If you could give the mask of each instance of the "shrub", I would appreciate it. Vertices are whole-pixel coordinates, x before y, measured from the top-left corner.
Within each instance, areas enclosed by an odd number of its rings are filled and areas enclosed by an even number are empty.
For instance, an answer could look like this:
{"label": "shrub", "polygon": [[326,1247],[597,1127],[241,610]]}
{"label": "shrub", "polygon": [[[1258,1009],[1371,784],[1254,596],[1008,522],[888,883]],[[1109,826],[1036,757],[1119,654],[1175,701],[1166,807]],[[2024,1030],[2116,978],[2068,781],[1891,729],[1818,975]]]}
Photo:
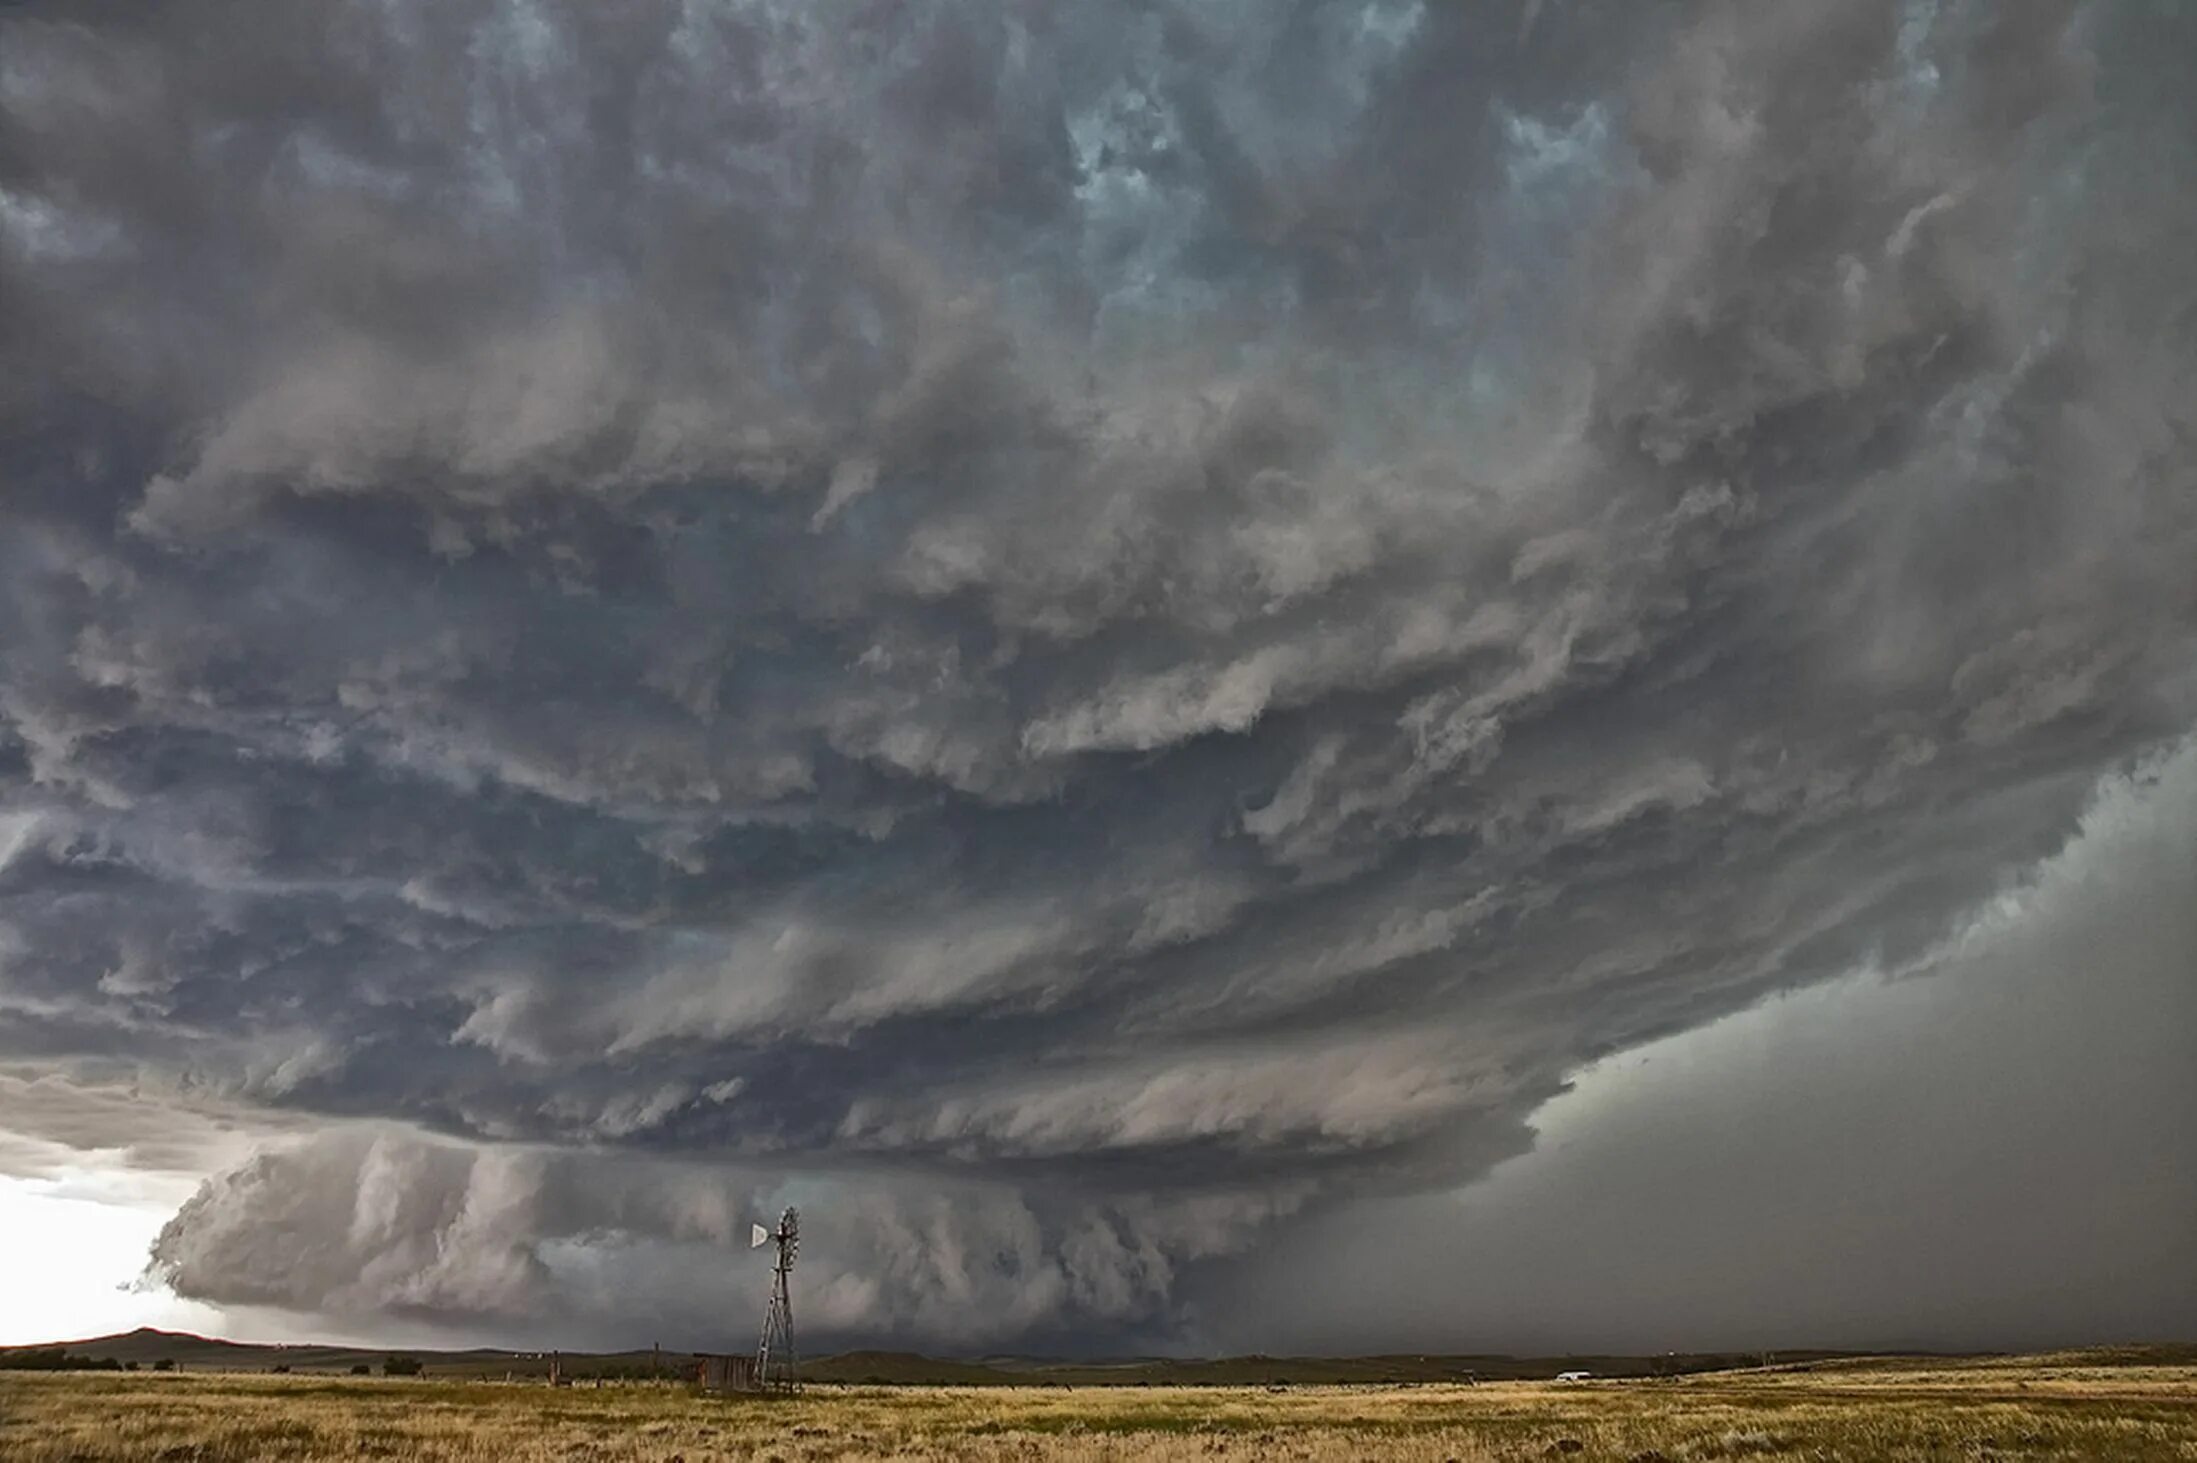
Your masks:
{"label": "shrub", "polygon": [[64,1347],[40,1347],[0,1351],[0,1369],[45,1371],[62,1370],[96,1370],[119,1371],[123,1365],[115,1358],[96,1358],[67,1352]]}
{"label": "shrub", "polygon": [[13,1351],[0,1356],[0,1366],[13,1370],[58,1370],[67,1367],[71,1361],[63,1348],[55,1347]]}
{"label": "shrub", "polygon": [[367,1364],[362,1362],[351,1365],[350,1374],[356,1376],[371,1375],[371,1367]]}
{"label": "shrub", "polygon": [[153,1368],[156,1372],[169,1372],[175,1370],[175,1362],[169,1358],[161,1358],[154,1361]]}
{"label": "shrub", "polygon": [[415,1376],[421,1374],[422,1364],[416,1357],[406,1355],[392,1355],[385,1358],[382,1369],[385,1376]]}

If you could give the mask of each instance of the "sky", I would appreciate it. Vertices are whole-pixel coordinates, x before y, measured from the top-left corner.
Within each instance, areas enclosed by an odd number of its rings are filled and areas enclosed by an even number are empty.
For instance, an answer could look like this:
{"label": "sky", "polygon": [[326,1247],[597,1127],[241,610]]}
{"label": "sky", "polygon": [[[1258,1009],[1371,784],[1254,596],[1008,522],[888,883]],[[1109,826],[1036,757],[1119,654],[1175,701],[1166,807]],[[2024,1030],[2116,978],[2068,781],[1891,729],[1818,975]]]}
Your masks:
{"label": "sky", "polygon": [[33,1],[0,10],[0,1222],[0,1343],[158,1324],[265,1339],[737,1348],[755,1332],[766,1278],[747,1225],[799,1205],[802,1345],[1064,1353],[2023,1345],[2197,1337],[2197,254],[2197,11],[2145,0],[958,4],[354,0],[93,7]]}

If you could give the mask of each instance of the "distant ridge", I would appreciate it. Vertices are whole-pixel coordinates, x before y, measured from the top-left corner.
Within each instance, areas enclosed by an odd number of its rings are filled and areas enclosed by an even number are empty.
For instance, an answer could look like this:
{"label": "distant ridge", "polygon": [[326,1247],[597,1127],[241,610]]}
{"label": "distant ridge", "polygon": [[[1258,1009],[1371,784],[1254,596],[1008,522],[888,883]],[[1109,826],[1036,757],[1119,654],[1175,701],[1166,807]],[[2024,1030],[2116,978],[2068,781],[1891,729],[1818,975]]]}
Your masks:
{"label": "distant ridge", "polygon": [[[1694,1353],[1659,1356],[1577,1355],[1538,1357],[1474,1354],[1399,1354],[1331,1358],[1252,1355],[1209,1359],[1134,1358],[1079,1361],[1001,1356],[964,1360],[871,1348],[805,1361],[802,1378],[827,1383],[913,1385],[1211,1385],[1394,1383],[1552,1378],[1562,1371],[1584,1370],[1605,1377],[1667,1375],[1760,1366],[1762,1353]],[[279,1366],[295,1373],[347,1373],[362,1365],[376,1372],[390,1355],[417,1357],[430,1377],[546,1376],[550,1353],[493,1348],[434,1350],[405,1347],[370,1348],[316,1343],[272,1344],[241,1342],[141,1327],[127,1333],[0,1349],[0,1364],[11,1353],[63,1348],[71,1355],[150,1367],[164,1360],[183,1370],[270,1371]],[[690,1373],[694,1352],[641,1350],[560,1353],[564,1372],[575,1377],[644,1378],[653,1373],[676,1378]],[[1874,1353],[1798,1350],[1768,1354],[1777,1365],[1869,1357]]]}
{"label": "distant ridge", "polygon": [[[1819,1350],[1526,1357],[1486,1354],[1390,1354],[1349,1357],[1284,1357],[1253,1355],[1206,1359],[1139,1357],[1077,1361],[996,1355],[975,1359],[938,1358],[900,1350],[862,1349],[803,1362],[803,1380],[851,1385],[1086,1386],[1380,1384],[1549,1379],[1564,1371],[1587,1371],[1598,1377],[1643,1377],[1762,1367],[1837,1367],[1845,1363],[1883,1361],[1916,1354]],[[429,1378],[546,1377],[550,1353],[483,1347],[462,1350],[243,1342],[141,1327],[128,1333],[0,1348],[0,1368],[14,1354],[64,1349],[72,1356],[151,1368],[164,1359],[180,1370],[346,1374],[362,1366],[377,1373],[390,1355],[417,1358]],[[611,1352],[561,1352],[564,1374],[580,1378],[677,1380],[691,1375],[695,1352],[640,1349]],[[2104,1346],[2054,1353],[2089,1366],[2185,1365],[2197,1363],[2197,1344]]]}

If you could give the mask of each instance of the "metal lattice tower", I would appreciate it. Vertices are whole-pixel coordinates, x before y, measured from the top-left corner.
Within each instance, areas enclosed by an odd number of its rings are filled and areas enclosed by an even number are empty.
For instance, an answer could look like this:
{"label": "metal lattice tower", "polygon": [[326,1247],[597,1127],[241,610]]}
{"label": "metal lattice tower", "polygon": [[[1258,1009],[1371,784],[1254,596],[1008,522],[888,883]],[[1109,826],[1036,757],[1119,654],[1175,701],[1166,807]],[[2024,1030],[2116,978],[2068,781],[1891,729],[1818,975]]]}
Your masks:
{"label": "metal lattice tower", "polygon": [[789,1280],[799,1246],[798,1210],[788,1206],[774,1231],[759,1225],[752,1226],[751,1249],[772,1242],[776,1247],[771,1291],[757,1354],[756,1369],[757,1383],[762,1386],[792,1386],[798,1370],[798,1357],[795,1345]]}

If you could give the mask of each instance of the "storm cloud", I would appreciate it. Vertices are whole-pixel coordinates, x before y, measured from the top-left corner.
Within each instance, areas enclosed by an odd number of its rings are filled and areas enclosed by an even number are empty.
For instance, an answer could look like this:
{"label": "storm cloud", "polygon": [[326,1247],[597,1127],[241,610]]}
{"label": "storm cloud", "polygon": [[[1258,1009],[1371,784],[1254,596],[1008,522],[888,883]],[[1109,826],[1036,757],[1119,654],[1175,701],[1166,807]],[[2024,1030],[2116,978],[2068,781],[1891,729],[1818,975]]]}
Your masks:
{"label": "storm cloud", "polygon": [[1530,1117],[1591,1063],[1855,970],[1909,967],[2067,842],[2096,787],[2196,726],[2197,135],[2182,82],[2197,20],[2140,4],[1319,5],[203,4],[0,16],[0,1075],[0,1127],[84,1149],[125,1148],[198,1123],[266,1138],[182,1207],[153,1255],[179,1293],[222,1303],[626,1335],[663,1314],[706,1330],[746,1219],[796,1201],[813,1217],[811,1315],[830,1336],[1090,1347],[1196,1337],[1215,1276],[1341,1206],[1449,1192],[1533,1146]]}
{"label": "storm cloud", "polygon": [[2197,1304],[2197,1162],[2186,1139],[2197,1123],[2197,990],[2190,953],[2197,945],[2197,741],[2103,782],[2070,845],[1984,906],[1917,962],[1817,986],[1599,1064],[1535,1118],[1537,1149],[1462,1192],[1393,1198],[1323,1214],[1234,1271],[1206,1309],[1235,1346],[1499,1345],[1529,1350],[1587,1346],[1656,1353],[1684,1344],[1758,1350],[1796,1345],[2035,1348],[2189,1334]]}

